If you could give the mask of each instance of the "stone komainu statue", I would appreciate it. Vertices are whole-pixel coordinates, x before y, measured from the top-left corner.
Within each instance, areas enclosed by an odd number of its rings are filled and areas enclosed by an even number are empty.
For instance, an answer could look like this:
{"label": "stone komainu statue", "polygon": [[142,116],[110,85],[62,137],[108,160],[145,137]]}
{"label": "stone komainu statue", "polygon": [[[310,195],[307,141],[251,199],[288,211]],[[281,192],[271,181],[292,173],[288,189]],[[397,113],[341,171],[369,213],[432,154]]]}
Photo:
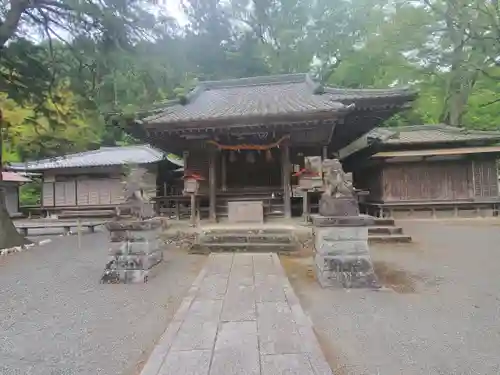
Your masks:
{"label": "stone komainu statue", "polygon": [[346,197],[354,197],[354,193],[352,173],[345,173],[339,160],[337,159],[326,159],[323,161],[324,179],[325,188],[324,195],[335,198]]}
{"label": "stone komainu statue", "polygon": [[144,219],[150,218],[155,216],[154,207],[150,202],[150,198],[148,191],[152,188],[148,180],[148,174],[146,169],[136,166],[130,166],[122,182],[123,186],[123,191],[125,203],[119,208],[119,217],[123,214],[128,214],[133,217]]}
{"label": "stone komainu statue", "polygon": [[320,200],[319,211],[320,215],[325,216],[355,216],[359,215],[359,209],[357,200],[354,193],[352,173],[345,173],[339,160],[335,159],[325,159],[322,164],[324,173],[323,179],[324,187],[324,192]]}

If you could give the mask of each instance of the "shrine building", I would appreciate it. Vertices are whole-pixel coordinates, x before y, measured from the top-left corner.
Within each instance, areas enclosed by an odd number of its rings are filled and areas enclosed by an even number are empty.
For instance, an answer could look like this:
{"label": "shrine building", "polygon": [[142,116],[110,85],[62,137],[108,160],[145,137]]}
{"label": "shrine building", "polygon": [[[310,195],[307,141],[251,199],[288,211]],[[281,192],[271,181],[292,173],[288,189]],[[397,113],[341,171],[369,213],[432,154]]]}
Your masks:
{"label": "shrine building", "polygon": [[416,96],[415,92],[407,88],[371,89],[352,89],[328,87],[315,82],[308,74],[288,74],[282,75],[202,82],[185,97],[165,103],[151,115],[141,120],[136,120],[127,128],[130,133],[155,147],[182,156],[184,160],[184,189],[170,195],[157,198],[158,210],[173,210],[179,218],[179,207],[193,205],[188,214],[216,221],[229,216],[238,221],[246,215],[264,219],[275,216],[287,218],[301,215],[304,207],[314,206],[320,193],[317,189],[300,187],[299,180],[302,173],[315,174],[307,160],[338,157],[340,151],[378,126],[395,114],[409,107]]}

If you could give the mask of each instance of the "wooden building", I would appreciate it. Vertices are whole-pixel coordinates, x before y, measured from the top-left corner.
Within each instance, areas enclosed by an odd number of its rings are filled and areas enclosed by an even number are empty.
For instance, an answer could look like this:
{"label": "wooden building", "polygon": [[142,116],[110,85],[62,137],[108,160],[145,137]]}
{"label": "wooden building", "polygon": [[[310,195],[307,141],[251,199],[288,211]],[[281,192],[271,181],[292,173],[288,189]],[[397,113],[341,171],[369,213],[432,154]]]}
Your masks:
{"label": "wooden building", "polygon": [[3,189],[4,193],[5,202],[7,211],[11,217],[16,217],[21,215],[19,208],[19,186],[32,180],[20,174],[14,172],[2,171],[2,181],[0,181],[0,189]]}
{"label": "wooden building", "polygon": [[410,217],[489,216],[496,215],[500,204],[498,167],[497,161],[500,157],[500,132],[475,131],[443,125],[422,125],[397,128],[380,128],[370,132],[368,136],[358,142],[358,149],[350,155],[346,154],[347,147],[343,155],[345,162],[354,173],[356,187],[370,191],[364,204],[368,213],[379,216]]}
{"label": "wooden building", "polygon": [[42,211],[50,212],[65,209],[94,209],[113,208],[123,202],[122,187],[122,178],[126,166],[130,164],[139,165],[148,169],[148,180],[153,190],[149,193],[156,196],[158,171],[160,164],[168,155],[147,145],[133,145],[135,146],[111,147],[105,147],[95,150],[24,163],[16,163],[9,166],[10,170],[19,170],[40,173],[42,180],[41,207]]}
{"label": "wooden building", "polygon": [[142,120],[129,123],[128,131],[155,147],[166,149],[183,156],[186,175],[198,177],[199,186],[196,196],[200,216],[215,220],[239,211],[240,218],[253,213],[243,210],[246,201],[252,203],[248,209],[258,216],[280,215],[289,218],[292,214],[292,172],[304,165],[304,156],[332,157],[336,151],[365,134],[396,113],[407,107],[415,97],[415,93],[407,89],[345,89],[325,87],[314,81],[306,73],[203,82],[184,98],[167,103],[152,115]]}

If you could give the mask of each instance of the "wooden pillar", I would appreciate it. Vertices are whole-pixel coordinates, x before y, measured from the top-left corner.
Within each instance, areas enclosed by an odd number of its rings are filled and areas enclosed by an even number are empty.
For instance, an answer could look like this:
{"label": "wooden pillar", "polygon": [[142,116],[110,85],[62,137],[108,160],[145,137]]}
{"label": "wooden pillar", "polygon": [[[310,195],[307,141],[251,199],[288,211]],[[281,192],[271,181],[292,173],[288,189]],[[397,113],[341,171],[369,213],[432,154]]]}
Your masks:
{"label": "wooden pillar", "polygon": [[227,191],[227,155],[223,152],[225,151],[221,151],[220,156],[221,154],[221,183],[222,191]]}
{"label": "wooden pillar", "polygon": [[285,218],[291,218],[291,203],[290,184],[291,176],[290,153],[289,146],[286,142],[281,145],[282,155],[282,172],[284,195],[283,194],[284,204],[284,214]]}
{"label": "wooden pillar", "polygon": [[179,200],[175,200],[174,202],[173,200],[175,207],[175,214],[176,220],[180,220],[180,208],[179,206],[180,202]]}
{"label": "wooden pillar", "polygon": [[191,223],[194,227],[196,224],[196,194],[191,194],[191,199],[190,204],[191,212],[190,217]]}
{"label": "wooden pillar", "polygon": [[216,177],[216,165],[217,151],[212,147],[209,151],[209,220],[215,222],[216,220],[216,188],[217,184]]}
{"label": "wooden pillar", "polygon": [[305,190],[303,192],[303,212],[302,216],[304,220],[305,223],[309,222],[309,199],[308,192],[309,191]]}

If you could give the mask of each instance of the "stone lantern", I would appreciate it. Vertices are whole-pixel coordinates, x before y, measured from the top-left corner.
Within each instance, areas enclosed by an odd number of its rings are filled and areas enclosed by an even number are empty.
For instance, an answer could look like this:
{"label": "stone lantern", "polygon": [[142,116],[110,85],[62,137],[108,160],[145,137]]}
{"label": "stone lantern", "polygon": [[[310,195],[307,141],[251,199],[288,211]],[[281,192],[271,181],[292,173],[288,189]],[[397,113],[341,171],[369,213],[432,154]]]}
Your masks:
{"label": "stone lantern", "polygon": [[154,217],[155,212],[147,194],[149,186],[144,186],[146,180],[146,169],[132,167],[123,182],[125,203],[119,207],[119,212],[115,220],[108,222],[105,226],[110,234],[110,245],[107,264],[100,282],[107,283],[143,283],[148,281],[158,269],[157,265],[163,260],[163,252],[160,246],[159,232],[164,225],[164,219]]}

